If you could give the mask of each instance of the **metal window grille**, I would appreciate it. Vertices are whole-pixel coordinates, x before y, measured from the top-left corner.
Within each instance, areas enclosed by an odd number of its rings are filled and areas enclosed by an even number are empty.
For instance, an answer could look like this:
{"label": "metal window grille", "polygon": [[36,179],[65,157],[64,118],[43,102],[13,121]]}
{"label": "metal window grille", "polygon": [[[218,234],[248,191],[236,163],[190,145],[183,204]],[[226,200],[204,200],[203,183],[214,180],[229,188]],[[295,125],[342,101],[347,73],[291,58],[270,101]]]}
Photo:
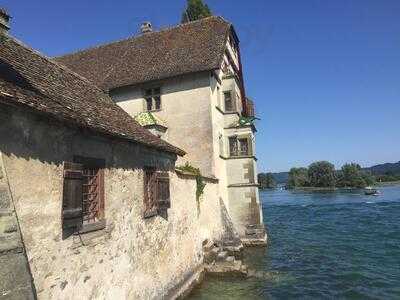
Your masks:
{"label": "metal window grille", "polygon": [[102,172],[100,169],[86,168],[83,171],[83,223],[93,223],[99,221],[101,216],[102,202],[102,186],[103,182]]}

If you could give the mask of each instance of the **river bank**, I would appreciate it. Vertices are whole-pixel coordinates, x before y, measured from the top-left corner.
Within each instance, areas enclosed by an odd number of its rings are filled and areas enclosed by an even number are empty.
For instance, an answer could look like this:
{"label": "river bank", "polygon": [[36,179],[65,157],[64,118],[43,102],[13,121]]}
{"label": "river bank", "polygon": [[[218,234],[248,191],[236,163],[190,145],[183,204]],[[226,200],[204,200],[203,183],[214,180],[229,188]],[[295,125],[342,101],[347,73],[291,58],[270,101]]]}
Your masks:
{"label": "river bank", "polygon": [[[286,190],[295,191],[316,192],[331,192],[340,191],[359,190],[363,190],[363,188],[351,187],[296,187],[294,188],[288,189]],[[380,188],[378,187],[395,186],[400,186],[400,181],[393,181],[389,182],[378,182],[372,187]],[[275,187],[277,188],[268,188],[262,189],[259,191],[271,191],[279,189],[280,187]],[[284,188],[284,186],[283,186],[280,188]]]}
{"label": "river bank", "polygon": [[375,197],[365,196],[362,192],[352,191],[321,192],[295,191],[262,191],[261,196],[264,209],[264,218],[269,235],[268,248],[246,249],[244,262],[248,265],[253,275],[245,279],[233,277],[207,277],[201,285],[193,291],[189,299],[292,299],[296,298],[319,299],[323,298],[396,299],[400,298],[400,254],[398,250],[400,246],[400,226],[398,219],[400,212],[400,186],[381,187],[381,195]]}

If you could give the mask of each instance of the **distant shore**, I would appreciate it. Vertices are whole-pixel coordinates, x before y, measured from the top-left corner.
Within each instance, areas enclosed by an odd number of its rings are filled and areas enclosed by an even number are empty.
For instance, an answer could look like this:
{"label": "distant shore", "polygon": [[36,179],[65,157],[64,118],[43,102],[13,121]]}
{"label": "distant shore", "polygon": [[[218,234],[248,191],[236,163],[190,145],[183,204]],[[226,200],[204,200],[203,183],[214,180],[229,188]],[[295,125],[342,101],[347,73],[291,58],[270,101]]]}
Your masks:
{"label": "distant shore", "polygon": [[[316,192],[320,191],[321,192],[325,192],[343,190],[357,190],[357,189],[361,190],[364,188],[350,187],[295,187],[297,188],[288,189],[286,190],[297,191],[303,191]],[[400,185],[400,181],[393,181],[389,182],[378,182],[372,187],[380,188],[378,187],[395,186]],[[274,188],[266,188],[260,190],[272,190],[280,188],[278,187]]]}
{"label": "distant shore", "polygon": [[381,186],[391,186],[400,185],[400,181],[392,181],[390,182],[378,182],[374,185],[378,187]]}

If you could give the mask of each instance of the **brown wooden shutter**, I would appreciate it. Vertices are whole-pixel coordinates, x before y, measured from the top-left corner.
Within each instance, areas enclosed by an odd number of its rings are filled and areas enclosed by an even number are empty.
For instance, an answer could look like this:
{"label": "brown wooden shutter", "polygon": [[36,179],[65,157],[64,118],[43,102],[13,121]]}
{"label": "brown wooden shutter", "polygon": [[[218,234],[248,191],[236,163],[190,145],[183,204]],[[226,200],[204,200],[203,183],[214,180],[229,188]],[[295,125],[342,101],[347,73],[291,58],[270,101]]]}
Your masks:
{"label": "brown wooden shutter", "polygon": [[69,228],[74,228],[78,229],[82,228],[83,218],[83,165],[75,163],[64,162],[63,179],[63,196],[62,219],[62,225],[64,229]]}
{"label": "brown wooden shutter", "polygon": [[168,172],[158,172],[156,178],[156,186],[157,198],[156,196],[157,202],[157,207],[162,210],[166,210],[166,209],[170,208],[170,185],[169,176]]}

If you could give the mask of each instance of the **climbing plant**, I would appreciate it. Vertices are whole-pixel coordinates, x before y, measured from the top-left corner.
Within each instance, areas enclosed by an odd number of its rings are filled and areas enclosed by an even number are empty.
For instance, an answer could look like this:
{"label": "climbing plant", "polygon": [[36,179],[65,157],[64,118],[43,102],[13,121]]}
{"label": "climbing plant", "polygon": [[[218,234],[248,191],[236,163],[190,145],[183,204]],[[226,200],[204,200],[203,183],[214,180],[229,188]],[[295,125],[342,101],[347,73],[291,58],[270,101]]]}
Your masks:
{"label": "climbing plant", "polygon": [[204,178],[201,173],[199,168],[198,168],[191,166],[187,161],[184,166],[179,166],[175,169],[177,169],[183,172],[187,172],[192,174],[195,176],[196,180],[196,199],[199,203],[201,195],[204,193],[204,189],[206,185],[205,181],[204,183]]}

